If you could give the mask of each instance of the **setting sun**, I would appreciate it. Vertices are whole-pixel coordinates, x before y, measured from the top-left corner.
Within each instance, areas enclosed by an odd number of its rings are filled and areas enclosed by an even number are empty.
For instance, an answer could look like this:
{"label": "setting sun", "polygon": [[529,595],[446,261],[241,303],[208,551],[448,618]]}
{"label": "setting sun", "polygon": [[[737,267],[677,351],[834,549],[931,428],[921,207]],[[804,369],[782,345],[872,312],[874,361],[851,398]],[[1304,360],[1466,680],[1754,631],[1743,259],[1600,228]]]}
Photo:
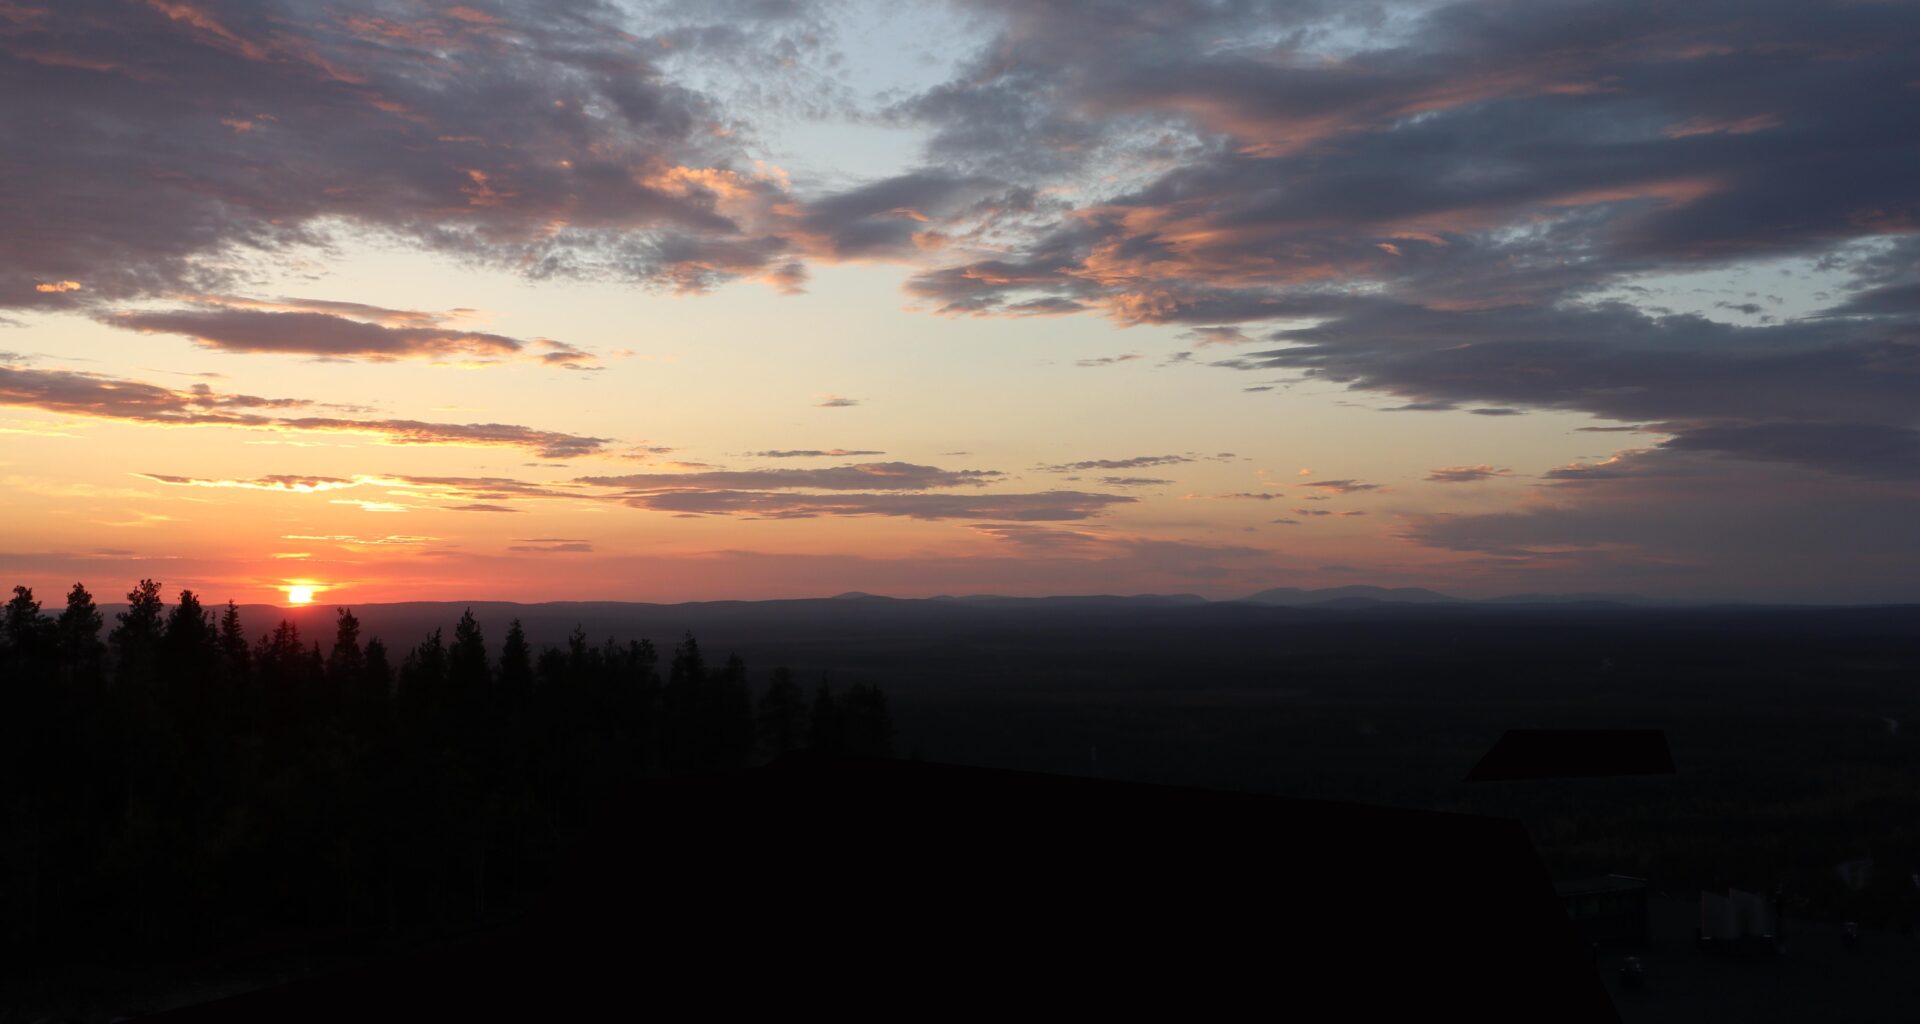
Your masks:
{"label": "setting sun", "polygon": [[314,600],[315,587],[308,585],[296,585],[287,588],[287,595],[289,604],[298,605],[310,604]]}

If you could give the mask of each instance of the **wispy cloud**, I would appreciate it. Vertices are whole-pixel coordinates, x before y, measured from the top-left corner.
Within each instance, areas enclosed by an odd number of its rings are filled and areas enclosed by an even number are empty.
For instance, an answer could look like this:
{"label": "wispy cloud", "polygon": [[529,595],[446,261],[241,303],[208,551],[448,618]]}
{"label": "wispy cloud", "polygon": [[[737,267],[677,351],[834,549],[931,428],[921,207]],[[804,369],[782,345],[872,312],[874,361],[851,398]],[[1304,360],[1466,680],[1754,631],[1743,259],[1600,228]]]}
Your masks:
{"label": "wispy cloud", "polygon": [[1298,481],[1297,486],[1317,489],[1333,494],[1347,494],[1382,489],[1383,485],[1363,482],[1351,479],[1332,479],[1334,480]]}
{"label": "wispy cloud", "polygon": [[1431,482],[1452,483],[1471,483],[1499,477],[1512,475],[1510,470],[1485,464],[1458,466],[1437,468],[1429,472],[1425,479]]}
{"label": "wispy cloud", "polygon": [[599,453],[609,443],[608,439],[539,430],[514,424],[452,424],[403,419],[352,419],[336,417],[286,415],[284,411],[312,406],[312,401],[220,393],[201,383],[185,391],[99,374],[0,365],[0,406],[29,407],[67,415],[169,426],[223,426],[252,429],[360,435],[393,445],[439,445],[523,448],[554,459]]}
{"label": "wispy cloud", "polygon": [[883,455],[887,452],[874,450],[858,450],[836,448],[826,449],[765,450],[745,453],[748,457],[769,458],[808,458],[831,457],[858,457]]}

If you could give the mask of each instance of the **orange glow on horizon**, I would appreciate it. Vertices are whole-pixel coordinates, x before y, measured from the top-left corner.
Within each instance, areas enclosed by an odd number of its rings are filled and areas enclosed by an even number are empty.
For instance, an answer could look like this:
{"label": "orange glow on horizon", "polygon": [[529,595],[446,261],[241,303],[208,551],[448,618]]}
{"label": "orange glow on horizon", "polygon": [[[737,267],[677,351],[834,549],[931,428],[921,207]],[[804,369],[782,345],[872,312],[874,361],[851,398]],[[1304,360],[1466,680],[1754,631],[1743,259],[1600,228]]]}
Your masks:
{"label": "orange glow on horizon", "polygon": [[316,590],[313,585],[299,584],[286,587],[287,598],[289,605],[307,605],[313,602]]}

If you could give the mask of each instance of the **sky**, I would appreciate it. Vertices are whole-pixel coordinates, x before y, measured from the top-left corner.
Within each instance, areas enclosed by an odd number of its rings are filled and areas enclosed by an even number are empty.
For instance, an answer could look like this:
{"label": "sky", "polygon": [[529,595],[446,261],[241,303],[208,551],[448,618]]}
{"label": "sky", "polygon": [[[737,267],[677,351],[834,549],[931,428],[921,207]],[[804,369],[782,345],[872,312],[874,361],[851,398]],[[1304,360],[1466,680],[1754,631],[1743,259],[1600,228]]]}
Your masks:
{"label": "sky", "polygon": [[109,601],[143,577],[217,601],[283,602],[300,586],[323,602],[755,599],[835,595],[1190,593],[1225,599],[1273,586],[1425,586],[1469,597],[1545,591],[1829,603],[1920,601],[1920,4],[1887,2],[786,2],[223,0],[0,0],[0,578],[55,602],[76,579]]}

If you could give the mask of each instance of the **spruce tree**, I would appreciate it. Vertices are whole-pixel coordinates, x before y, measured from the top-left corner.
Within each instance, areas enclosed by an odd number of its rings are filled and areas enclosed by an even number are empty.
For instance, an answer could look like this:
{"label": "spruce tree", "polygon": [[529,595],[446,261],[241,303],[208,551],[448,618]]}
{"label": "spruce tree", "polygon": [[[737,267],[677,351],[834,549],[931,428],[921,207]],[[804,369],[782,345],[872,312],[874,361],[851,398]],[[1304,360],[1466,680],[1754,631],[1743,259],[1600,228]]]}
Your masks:
{"label": "spruce tree", "polygon": [[364,656],[359,640],[360,624],[349,608],[337,608],[336,638],[327,660],[326,672],[333,686],[344,692],[358,687],[364,667]]}
{"label": "spruce tree", "polygon": [[805,694],[795,680],[791,669],[781,665],[772,671],[766,691],[760,698],[756,720],[757,737],[761,756],[770,760],[800,748],[805,744],[807,704]]}
{"label": "spruce tree", "polygon": [[231,598],[221,612],[217,641],[224,666],[231,677],[237,679],[245,676],[248,668],[250,652],[237,605]]}
{"label": "spruce tree", "polygon": [[68,672],[75,678],[91,678],[97,673],[102,646],[99,635],[103,625],[103,618],[84,584],[76,582],[68,594],[66,607],[57,621],[56,630],[59,655]]}
{"label": "spruce tree", "polygon": [[163,604],[160,584],[150,579],[142,579],[127,595],[128,609],[118,615],[118,623],[108,639],[116,659],[116,679],[123,684],[146,684],[154,678],[158,649],[163,633]]}

